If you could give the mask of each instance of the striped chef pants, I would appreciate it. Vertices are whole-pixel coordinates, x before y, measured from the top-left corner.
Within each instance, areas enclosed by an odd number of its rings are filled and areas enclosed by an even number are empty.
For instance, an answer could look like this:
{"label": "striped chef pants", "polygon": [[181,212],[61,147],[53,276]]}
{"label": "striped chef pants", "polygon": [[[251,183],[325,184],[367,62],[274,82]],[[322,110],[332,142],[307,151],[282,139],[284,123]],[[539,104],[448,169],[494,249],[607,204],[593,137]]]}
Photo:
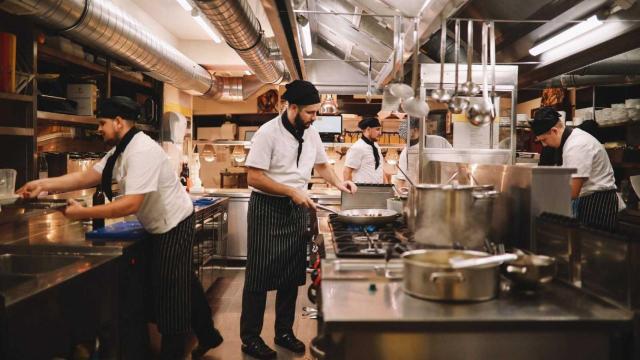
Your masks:
{"label": "striped chef pants", "polygon": [[193,273],[192,261],[195,225],[195,213],[181,221],[174,229],[162,234],[153,234],[150,245],[152,249],[151,268],[151,282],[153,297],[154,317],[161,334],[177,334],[189,332],[191,328],[191,301]]}

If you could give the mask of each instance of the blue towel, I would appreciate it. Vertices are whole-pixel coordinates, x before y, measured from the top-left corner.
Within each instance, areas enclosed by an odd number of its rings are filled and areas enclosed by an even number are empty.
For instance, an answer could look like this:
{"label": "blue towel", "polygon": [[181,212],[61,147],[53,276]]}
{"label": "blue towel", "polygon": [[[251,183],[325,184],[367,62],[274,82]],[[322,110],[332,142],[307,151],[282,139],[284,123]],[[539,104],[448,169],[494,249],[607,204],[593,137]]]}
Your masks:
{"label": "blue towel", "polygon": [[193,200],[193,205],[196,206],[208,206],[213,204],[219,200],[221,198],[215,197],[203,197],[196,200]]}
{"label": "blue towel", "polygon": [[106,226],[103,228],[94,230],[86,233],[85,236],[87,240],[94,240],[98,239],[103,240],[138,240],[144,238],[148,234],[141,225],[139,221],[135,220],[133,221],[126,221],[113,224]]}

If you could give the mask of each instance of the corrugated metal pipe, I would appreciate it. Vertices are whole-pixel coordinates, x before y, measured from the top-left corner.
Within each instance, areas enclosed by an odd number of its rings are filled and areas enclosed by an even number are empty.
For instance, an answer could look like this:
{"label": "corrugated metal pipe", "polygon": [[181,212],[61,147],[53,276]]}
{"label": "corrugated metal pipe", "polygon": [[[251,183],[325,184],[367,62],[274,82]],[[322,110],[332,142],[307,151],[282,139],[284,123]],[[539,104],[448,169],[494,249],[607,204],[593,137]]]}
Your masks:
{"label": "corrugated metal pipe", "polygon": [[270,50],[261,28],[259,21],[253,13],[246,0],[196,0],[195,3],[202,12],[216,28],[229,46],[233,48],[252,70],[259,80],[265,83],[277,84],[286,81],[284,67],[280,62],[270,59]]}
{"label": "corrugated metal pipe", "polygon": [[242,89],[247,85],[254,93],[258,88],[255,77],[239,78],[226,78],[214,76],[169,44],[154,35],[138,22],[108,0],[0,0],[0,8],[16,15],[29,15],[48,28],[55,30],[83,44],[97,48],[109,55],[125,61],[146,72],[151,76],[192,94],[208,96],[218,100],[229,101],[240,101],[252,94]]}
{"label": "corrugated metal pipe", "polygon": [[640,83],[640,76],[636,75],[561,75],[541,82],[529,88],[537,88],[541,89],[549,87],[560,87],[564,88],[573,87],[607,85],[620,85],[627,84],[627,85]]}

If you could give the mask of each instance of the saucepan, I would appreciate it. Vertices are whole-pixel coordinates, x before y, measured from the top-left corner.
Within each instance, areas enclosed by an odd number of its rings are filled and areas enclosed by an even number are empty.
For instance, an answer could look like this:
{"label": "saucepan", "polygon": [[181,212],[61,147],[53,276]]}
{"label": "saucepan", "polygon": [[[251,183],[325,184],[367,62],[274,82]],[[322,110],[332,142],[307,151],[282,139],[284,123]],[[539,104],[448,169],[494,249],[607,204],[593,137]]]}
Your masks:
{"label": "saucepan", "polygon": [[354,209],[338,211],[335,210],[320,204],[316,204],[317,208],[328,211],[337,215],[337,220],[342,222],[360,225],[385,224],[396,220],[400,215],[397,211],[386,209]]}
{"label": "saucepan", "polygon": [[507,264],[503,264],[502,271],[503,275],[512,281],[517,285],[529,288],[534,288],[552,281],[557,271],[557,266],[555,258],[541,255],[527,254],[521,251],[515,251],[519,254],[517,259]]}
{"label": "saucepan", "polygon": [[489,254],[482,252],[463,250],[414,250],[406,252],[402,255],[404,267],[403,288],[406,293],[419,298],[431,300],[446,301],[484,301],[496,297],[499,291],[499,276],[500,262],[493,262],[471,267],[457,268],[451,264],[451,259],[465,260],[489,258]]}

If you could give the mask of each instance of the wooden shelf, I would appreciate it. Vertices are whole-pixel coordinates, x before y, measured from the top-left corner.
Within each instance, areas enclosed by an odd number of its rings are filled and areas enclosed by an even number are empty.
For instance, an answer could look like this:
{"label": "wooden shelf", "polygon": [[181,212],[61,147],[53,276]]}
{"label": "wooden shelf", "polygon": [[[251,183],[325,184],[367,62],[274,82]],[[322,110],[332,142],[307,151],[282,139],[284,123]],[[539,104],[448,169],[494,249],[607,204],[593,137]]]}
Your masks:
{"label": "wooden shelf", "polygon": [[[73,55],[67,54],[59,50],[52,49],[41,45],[38,49],[40,59],[47,62],[65,66],[70,63],[82,68],[99,73],[106,73],[106,67],[99,64],[89,62],[82,58],[77,57]],[[112,69],[111,73],[113,77],[133,84],[147,88],[151,88],[154,86],[151,82],[143,80],[142,81],[120,70]]]}
{"label": "wooden shelf", "polygon": [[34,134],[34,129],[32,128],[14,127],[8,127],[0,126],[0,135],[21,136],[33,136]]}
{"label": "wooden shelf", "polygon": [[11,93],[0,92],[0,100],[20,101],[23,102],[32,103],[33,101],[33,96],[31,95],[26,95]]}
{"label": "wooden shelf", "polygon": [[[45,122],[56,123],[64,125],[76,126],[83,125],[92,125],[97,126],[99,122],[97,118],[93,116],[89,116],[73,115],[57,113],[42,111],[38,111],[37,114],[38,121]],[[147,124],[139,124],[135,124],[138,129],[149,132],[158,132],[160,131],[151,125]]]}
{"label": "wooden shelf", "polygon": [[599,124],[599,127],[602,128],[621,127],[623,127],[637,122],[635,121],[624,121],[626,122],[611,124]]}
{"label": "wooden shelf", "polygon": [[71,125],[93,125],[97,126],[98,122],[97,118],[93,116],[89,116],[73,115],[57,113],[42,111],[37,111],[37,117],[38,121],[50,122]]}

